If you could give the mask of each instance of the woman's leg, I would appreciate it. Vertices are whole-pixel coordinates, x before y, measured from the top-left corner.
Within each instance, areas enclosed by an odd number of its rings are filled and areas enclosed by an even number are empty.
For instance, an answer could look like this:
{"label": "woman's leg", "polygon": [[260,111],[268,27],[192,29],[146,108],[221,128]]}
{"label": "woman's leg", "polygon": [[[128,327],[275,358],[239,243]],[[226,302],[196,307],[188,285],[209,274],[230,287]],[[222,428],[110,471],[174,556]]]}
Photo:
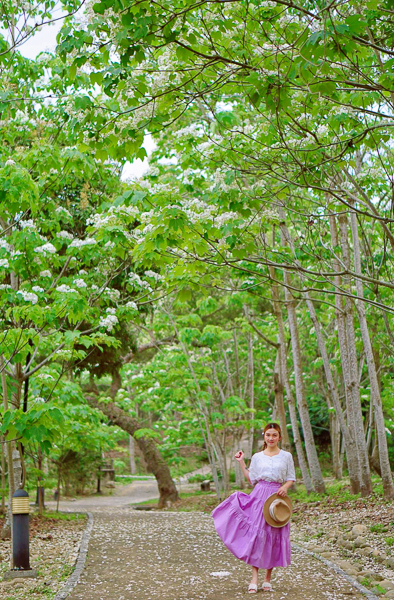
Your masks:
{"label": "woman's leg", "polygon": [[256,567],[252,566],[252,578],[251,583],[258,585],[258,575],[259,569]]}
{"label": "woman's leg", "polygon": [[271,578],[271,575],[273,568],[269,568],[271,569],[267,569],[266,572],[265,578],[265,582],[269,583]]}

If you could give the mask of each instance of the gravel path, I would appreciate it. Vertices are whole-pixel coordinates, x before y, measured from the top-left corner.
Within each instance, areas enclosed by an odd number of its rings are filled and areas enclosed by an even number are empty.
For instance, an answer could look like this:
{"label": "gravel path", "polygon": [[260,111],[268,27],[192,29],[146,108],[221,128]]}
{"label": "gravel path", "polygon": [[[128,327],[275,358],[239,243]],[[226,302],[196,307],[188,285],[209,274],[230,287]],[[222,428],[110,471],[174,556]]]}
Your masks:
{"label": "gravel path", "polygon": [[[245,597],[251,569],[238,560],[223,546],[214,529],[211,517],[203,513],[139,512],[120,504],[114,508],[97,506],[94,512],[95,523],[89,546],[88,561],[79,583],[67,600],[176,600],[189,599],[229,600]],[[294,551],[291,568],[274,570],[273,583],[276,591],[268,596],[273,600],[328,600],[360,599],[364,597],[344,579],[313,557]],[[257,596],[262,597],[261,590]]]}

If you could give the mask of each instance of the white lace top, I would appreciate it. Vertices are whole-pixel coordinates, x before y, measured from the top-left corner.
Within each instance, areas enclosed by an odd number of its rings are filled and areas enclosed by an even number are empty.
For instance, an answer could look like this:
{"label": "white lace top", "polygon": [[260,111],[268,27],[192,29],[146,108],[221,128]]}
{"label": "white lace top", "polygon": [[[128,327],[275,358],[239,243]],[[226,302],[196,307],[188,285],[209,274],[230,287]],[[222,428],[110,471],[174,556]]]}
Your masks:
{"label": "white lace top", "polygon": [[272,482],[284,483],[289,480],[296,481],[294,464],[292,454],[281,449],[277,455],[271,457],[267,455],[262,451],[253,455],[249,469],[249,477],[252,484],[254,484],[261,480]]}

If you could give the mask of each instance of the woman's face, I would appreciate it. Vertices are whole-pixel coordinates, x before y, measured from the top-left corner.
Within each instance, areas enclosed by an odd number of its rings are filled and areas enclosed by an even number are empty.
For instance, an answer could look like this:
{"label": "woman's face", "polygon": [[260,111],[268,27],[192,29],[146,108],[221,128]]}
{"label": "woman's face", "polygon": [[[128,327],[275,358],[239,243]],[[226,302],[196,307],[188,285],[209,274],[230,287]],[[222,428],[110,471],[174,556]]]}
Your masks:
{"label": "woman's face", "polygon": [[264,437],[266,443],[269,448],[275,448],[277,445],[280,439],[280,435],[278,431],[276,429],[272,428],[270,429],[269,429],[265,432]]}

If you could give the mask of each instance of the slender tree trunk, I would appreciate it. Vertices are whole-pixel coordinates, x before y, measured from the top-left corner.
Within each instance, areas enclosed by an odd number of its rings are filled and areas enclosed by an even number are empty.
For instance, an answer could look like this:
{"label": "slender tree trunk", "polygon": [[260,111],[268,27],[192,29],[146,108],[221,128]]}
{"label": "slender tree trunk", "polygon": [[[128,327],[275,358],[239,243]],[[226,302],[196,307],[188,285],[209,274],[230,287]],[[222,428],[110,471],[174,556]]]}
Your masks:
{"label": "slender tree trunk", "polygon": [[131,475],[135,475],[137,471],[136,467],[135,456],[135,441],[133,437],[134,436],[129,435],[129,449],[130,467],[130,471]]}
{"label": "slender tree trunk", "polygon": [[[272,288],[273,305],[278,327],[278,337],[279,353],[280,371],[281,379],[283,382],[286,393],[286,397],[289,409],[290,419],[298,462],[306,490],[308,494],[313,491],[313,487],[309,473],[299,430],[297,415],[292,391],[288,375],[286,346],[285,333],[282,313],[279,300],[279,293],[277,284],[273,283]],[[270,267],[270,275],[273,282],[275,279],[274,267]]]}
{"label": "slender tree trunk", "polygon": [[[13,493],[15,492],[15,487],[13,455],[13,450],[14,442],[7,442],[6,446],[7,450],[8,476],[9,497],[8,508],[0,536],[1,539],[8,539],[10,536],[12,541],[12,519],[11,510]],[[1,377],[3,401],[4,411],[7,411],[9,407],[8,398],[8,392],[5,371],[4,357],[1,357],[0,362]],[[13,569],[13,561],[11,557],[11,563],[10,568]]]}
{"label": "slender tree trunk", "polygon": [[285,451],[291,451],[291,446],[287,428],[285,406],[284,404],[283,391],[284,388],[280,371],[280,350],[278,347],[276,358],[274,370],[274,383],[275,405],[278,418],[282,433],[281,446]]}
{"label": "slender tree trunk", "polygon": [[59,512],[59,507],[61,492],[61,466],[62,465],[58,464],[58,471],[57,490],[57,503],[56,512]]}
{"label": "slender tree trunk", "polygon": [[[369,460],[365,440],[359,384],[359,379],[357,359],[356,340],[354,325],[353,303],[350,297],[345,295],[345,319],[349,366],[350,383],[351,387],[350,391],[353,399],[353,411],[356,442],[358,449],[361,473],[361,495],[366,496],[370,494],[372,490],[372,486],[370,474]],[[348,231],[348,220],[346,215],[343,214],[338,217],[343,262],[346,268],[350,270],[351,265],[349,248]]]}
{"label": "slender tree trunk", "polygon": [[[304,437],[306,453],[313,483],[315,490],[319,493],[325,493],[325,486],[319,462],[311,424],[310,420],[309,411],[305,396],[303,380],[301,351],[300,346],[295,301],[290,291],[291,281],[290,273],[285,268],[283,271],[285,300],[288,316],[291,339],[293,362],[294,367],[296,398]],[[286,229],[281,226],[281,240],[283,247],[287,246]],[[280,216],[284,224],[284,214],[282,210]]]}
{"label": "slender tree trunk", "polygon": [[[251,414],[253,420],[254,418],[254,366],[253,343],[253,338],[250,333],[248,336],[248,360],[249,388],[249,407],[252,411]],[[253,451],[254,428],[253,425],[249,432],[249,454],[251,458]]]}
{"label": "slender tree trunk", "polygon": [[4,435],[0,437],[1,451],[1,486],[2,490],[1,509],[1,513],[4,514],[5,512],[5,497],[6,491],[5,493],[6,485],[6,463],[5,456],[6,448]]}
{"label": "slender tree trunk", "polygon": [[347,456],[349,475],[351,483],[351,488],[355,490],[358,489],[360,476],[357,446],[355,441],[354,432],[350,430],[347,425],[346,421],[339,398],[338,390],[336,385],[334,379],[330,365],[329,359],[320,324],[317,317],[313,301],[311,300],[308,292],[305,292],[304,295],[306,299],[311,319],[313,323],[317,340],[320,356],[322,357],[325,376],[331,400],[335,411],[335,415],[340,425],[345,444]]}
{"label": "slender tree trunk", "polygon": [[[383,410],[380,391],[376,366],[367,323],[365,304],[363,300],[358,300],[356,305],[363,342],[369,377],[371,398],[374,408],[376,435],[378,444],[380,465],[382,477],[384,496],[389,499],[394,497],[394,488],[389,459],[388,449]],[[356,274],[362,274],[360,247],[357,219],[356,213],[352,211],[350,217],[353,241],[354,267]],[[356,278],[356,288],[358,297],[362,299],[364,295],[363,288],[362,279]]]}
{"label": "slender tree trunk", "polygon": [[[340,352],[345,395],[346,401],[347,423],[349,434],[354,441],[354,446],[347,447],[347,438],[343,438],[345,445],[352,493],[357,494],[361,489],[361,470],[359,450],[359,445],[357,442],[357,434],[355,425],[354,406],[354,396],[352,392],[352,380],[350,370],[350,362],[348,350],[348,342],[346,334],[346,324],[343,303],[341,296],[338,293],[335,297],[335,312]],[[334,214],[329,217],[330,224],[331,240],[332,247],[337,247],[339,243],[338,238],[336,223]],[[340,263],[338,258],[334,257],[334,269],[338,272],[342,270]],[[341,286],[341,278],[339,275],[334,277],[334,285],[338,290]]]}

